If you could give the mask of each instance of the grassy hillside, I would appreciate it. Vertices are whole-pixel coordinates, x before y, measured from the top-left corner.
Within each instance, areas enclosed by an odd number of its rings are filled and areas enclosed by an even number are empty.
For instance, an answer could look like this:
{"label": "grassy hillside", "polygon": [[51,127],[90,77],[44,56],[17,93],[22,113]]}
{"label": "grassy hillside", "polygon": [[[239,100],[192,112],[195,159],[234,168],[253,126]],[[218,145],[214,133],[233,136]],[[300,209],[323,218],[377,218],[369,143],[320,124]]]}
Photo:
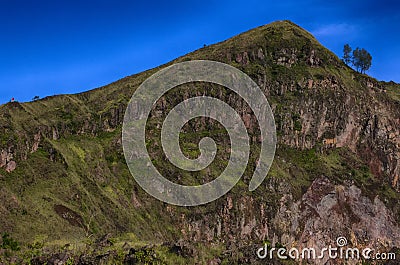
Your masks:
{"label": "grassy hillside", "polygon": [[[108,253],[102,262],[121,263],[129,257],[139,262],[147,263],[186,264],[218,262],[226,264],[250,262],[254,253],[247,248],[277,237],[280,243],[288,231],[273,224],[284,198],[289,197],[293,203],[301,199],[316,178],[324,176],[337,185],[357,185],[369,199],[379,198],[392,213],[397,225],[400,220],[398,170],[400,109],[399,104],[399,84],[379,82],[368,76],[359,74],[348,67],[335,55],[324,47],[308,32],[288,21],[280,21],[253,29],[223,42],[208,46],[188,54],[160,67],[127,77],[106,86],[80,94],[54,96],[27,103],[10,103],[0,106],[0,231],[18,242],[20,249],[10,247],[3,242],[0,261],[10,262],[10,257],[19,256],[15,261],[26,262],[35,258],[66,251],[65,262],[77,263],[82,252],[91,257]],[[136,184],[126,165],[121,146],[121,129],[124,112],[131,95],[143,81],[158,70],[173,63],[199,59],[207,59],[227,63],[247,73],[261,88],[266,95],[274,112],[278,137],[277,154],[266,180],[255,192],[249,192],[247,187],[259,153],[257,136],[258,126],[253,117],[247,128],[252,139],[251,158],[244,176],[234,189],[215,202],[192,208],[171,206],[152,198]],[[163,155],[160,142],[160,130],[163,120],[170,109],[185,98],[198,95],[208,95],[219,98],[230,104],[243,116],[249,108],[237,95],[218,85],[195,83],[181,86],[171,91],[157,102],[147,126],[147,141],[150,154],[157,168],[175,182],[189,184],[211,181],[224,169],[229,152],[229,140],[225,131],[219,124],[197,119],[183,129],[180,145],[187,156],[195,157],[200,153],[196,145],[203,136],[212,136],[219,146],[217,158],[207,169],[191,174],[174,167]],[[270,228],[266,235],[260,231],[265,222]],[[303,228],[292,234],[298,241]],[[326,139],[335,139],[335,145],[326,145]],[[250,229],[245,225],[254,222]],[[105,240],[98,240],[109,233]]]}

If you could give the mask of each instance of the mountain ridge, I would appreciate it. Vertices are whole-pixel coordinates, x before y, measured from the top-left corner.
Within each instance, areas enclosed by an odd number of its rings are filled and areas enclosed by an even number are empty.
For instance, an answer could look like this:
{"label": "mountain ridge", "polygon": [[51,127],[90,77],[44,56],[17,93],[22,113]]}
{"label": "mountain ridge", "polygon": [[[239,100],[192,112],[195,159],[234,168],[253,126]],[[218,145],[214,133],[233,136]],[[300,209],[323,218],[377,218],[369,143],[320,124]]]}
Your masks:
{"label": "mountain ridge", "polygon": [[[172,259],[187,261],[185,255],[200,263],[210,262],[216,256],[222,261],[242,263],[257,261],[252,248],[265,240],[286,245],[301,244],[321,245],[331,243],[321,237],[321,230],[333,240],[335,235],[341,234],[356,240],[351,243],[388,249],[399,246],[400,238],[395,234],[399,232],[400,210],[397,204],[400,188],[399,178],[400,116],[397,84],[380,82],[373,78],[355,72],[321,44],[309,33],[291,22],[279,21],[242,33],[225,41],[202,48],[155,68],[121,79],[106,86],[78,94],[54,96],[27,103],[13,102],[0,106],[0,175],[2,204],[0,208],[0,232],[7,232],[23,245],[44,242],[40,253],[44,255],[47,248],[62,247],[77,241],[77,252],[82,251],[94,237],[109,233],[113,234],[117,243],[126,242],[136,249],[155,244],[155,250],[171,263],[168,253],[173,252]],[[273,110],[277,126],[278,141],[277,154],[272,168],[262,187],[253,193],[244,192],[251,167],[236,187],[222,198],[205,206],[189,209],[165,205],[149,196],[137,186],[127,169],[123,157],[120,135],[124,112],[131,95],[144,80],[157,71],[174,63],[197,59],[208,59],[227,63],[245,72],[257,83],[266,95]],[[155,121],[149,125],[151,140],[157,143],[157,125],[169,108],[165,103],[175,103],[197,93],[219,97],[237,109],[246,123],[252,137],[252,147],[257,148],[257,124],[254,118],[244,118],[248,108],[237,97],[214,85],[190,84],[159,100],[156,107],[162,114],[153,113]],[[188,176],[172,168],[162,159],[155,159],[157,166],[166,169],[175,181],[188,181]],[[185,129],[184,134],[190,143],[198,141],[196,130],[203,132],[206,125],[203,120],[193,123],[195,130]],[[373,207],[383,207],[385,214],[379,221],[366,212],[368,208],[377,215]],[[370,231],[365,227],[357,229],[356,223],[376,222],[376,227]],[[198,154],[188,142],[182,147],[189,156]],[[212,178],[211,173],[201,172],[196,177],[199,181]],[[227,144],[216,127],[214,135],[222,146]],[[325,213],[332,210],[330,204],[346,205],[335,210],[331,217]],[[339,223],[338,227],[324,226],[331,219]],[[160,157],[160,151],[154,143],[153,156]],[[228,254],[223,251],[241,253],[242,259]],[[218,172],[220,165],[213,165],[210,171]],[[363,238],[361,231],[374,232]],[[255,164],[256,150],[250,162]],[[310,223],[315,223],[316,229],[308,228]],[[364,204],[366,211],[358,210]],[[216,247],[206,251],[213,243]],[[384,244],[376,243],[378,237]]]}

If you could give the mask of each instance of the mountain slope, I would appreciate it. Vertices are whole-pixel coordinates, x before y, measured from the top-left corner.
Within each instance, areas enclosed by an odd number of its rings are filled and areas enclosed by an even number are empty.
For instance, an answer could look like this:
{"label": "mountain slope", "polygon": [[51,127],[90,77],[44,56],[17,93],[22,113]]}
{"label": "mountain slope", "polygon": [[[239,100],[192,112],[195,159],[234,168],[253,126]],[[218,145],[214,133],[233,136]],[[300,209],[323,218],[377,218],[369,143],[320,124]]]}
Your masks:
{"label": "mountain slope", "polygon": [[[400,246],[399,174],[400,122],[399,84],[385,83],[355,72],[322,45],[309,33],[289,21],[279,21],[248,31],[223,42],[208,46],[181,57],[165,65],[122,79],[107,86],[76,95],[61,95],[27,103],[14,102],[0,106],[0,232],[7,232],[22,246],[22,250],[8,253],[21,256],[34,249],[32,242],[40,243],[34,255],[42,256],[49,252],[54,253],[66,245],[69,253],[90,252],[99,248],[94,239],[111,232],[114,251],[122,251],[126,257],[136,258],[138,251],[129,254],[122,246],[124,242],[154,259],[150,251],[155,251],[160,259],[167,263],[256,262],[255,250],[265,241],[291,246],[320,246],[332,244],[338,236],[346,236],[352,245],[367,246],[388,251]],[[262,185],[254,192],[247,192],[247,185],[259,152],[257,144],[257,124],[247,105],[236,95],[217,85],[196,83],[181,86],[169,93],[156,104],[148,130],[149,150],[156,166],[174,181],[180,183],[206,182],[218,175],[224,167],[229,143],[226,133],[218,124],[211,124],[211,130],[205,120],[198,119],[184,129],[182,147],[187,156],[198,156],[197,142],[206,135],[212,136],[220,146],[220,155],[209,169],[190,175],[175,168],[163,157],[159,142],[159,126],[170,109],[185,98],[197,95],[210,95],[221,99],[233,106],[243,117],[252,140],[252,150],[250,162],[243,178],[233,190],[218,200],[207,205],[191,208],[169,206],[149,196],[135,183],[126,166],[121,147],[121,128],[124,112],[131,95],[143,81],[158,70],[177,62],[198,59],[214,60],[230,64],[245,72],[263,89],[274,112],[278,137],[277,153],[270,172]]]}

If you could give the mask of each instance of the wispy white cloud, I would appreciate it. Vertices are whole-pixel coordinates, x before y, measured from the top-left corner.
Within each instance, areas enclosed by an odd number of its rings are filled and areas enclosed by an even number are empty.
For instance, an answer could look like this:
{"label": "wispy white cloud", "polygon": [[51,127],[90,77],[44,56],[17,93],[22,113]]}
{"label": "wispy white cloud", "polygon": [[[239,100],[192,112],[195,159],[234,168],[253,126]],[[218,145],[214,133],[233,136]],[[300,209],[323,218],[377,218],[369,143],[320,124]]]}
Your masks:
{"label": "wispy white cloud", "polygon": [[348,36],[349,34],[354,35],[357,31],[356,26],[345,23],[340,23],[338,24],[329,24],[320,26],[311,31],[313,35],[317,36],[318,37],[325,37],[344,36]]}

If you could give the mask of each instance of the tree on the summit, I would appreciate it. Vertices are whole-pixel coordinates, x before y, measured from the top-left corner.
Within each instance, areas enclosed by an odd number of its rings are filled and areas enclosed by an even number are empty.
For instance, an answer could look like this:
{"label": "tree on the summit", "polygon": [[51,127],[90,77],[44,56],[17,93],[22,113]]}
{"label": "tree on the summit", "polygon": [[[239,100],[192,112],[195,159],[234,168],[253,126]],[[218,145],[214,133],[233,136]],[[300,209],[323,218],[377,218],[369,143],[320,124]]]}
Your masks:
{"label": "tree on the summit", "polygon": [[349,44],[345,44],[343,50],[343,59],[342,57],[344,64],[345,62],[348,66],[351,63],[352,59],[351,55],[352,49]]}
{"label": "tree on the summit", "polygon": [[357,47],[354,51],[353,49],[352,63],[356,70],[361,73],[364,73],[371,67],[372,63],[372,57],[370,53],[363,48],[362,49],[358,48]]}
{"label": "tree on the summit", "polygon": [[343,62],[350,66],[350,63],[355,69],[355,70],[361,73],[364,73],[371,67],[372,63],[372,57],[370,53],[366,50],[363,48],[361,49],[357,47],[354,51],[353,51],[349,44],[345,44],[343,50],[343,56],[342,58]]}

